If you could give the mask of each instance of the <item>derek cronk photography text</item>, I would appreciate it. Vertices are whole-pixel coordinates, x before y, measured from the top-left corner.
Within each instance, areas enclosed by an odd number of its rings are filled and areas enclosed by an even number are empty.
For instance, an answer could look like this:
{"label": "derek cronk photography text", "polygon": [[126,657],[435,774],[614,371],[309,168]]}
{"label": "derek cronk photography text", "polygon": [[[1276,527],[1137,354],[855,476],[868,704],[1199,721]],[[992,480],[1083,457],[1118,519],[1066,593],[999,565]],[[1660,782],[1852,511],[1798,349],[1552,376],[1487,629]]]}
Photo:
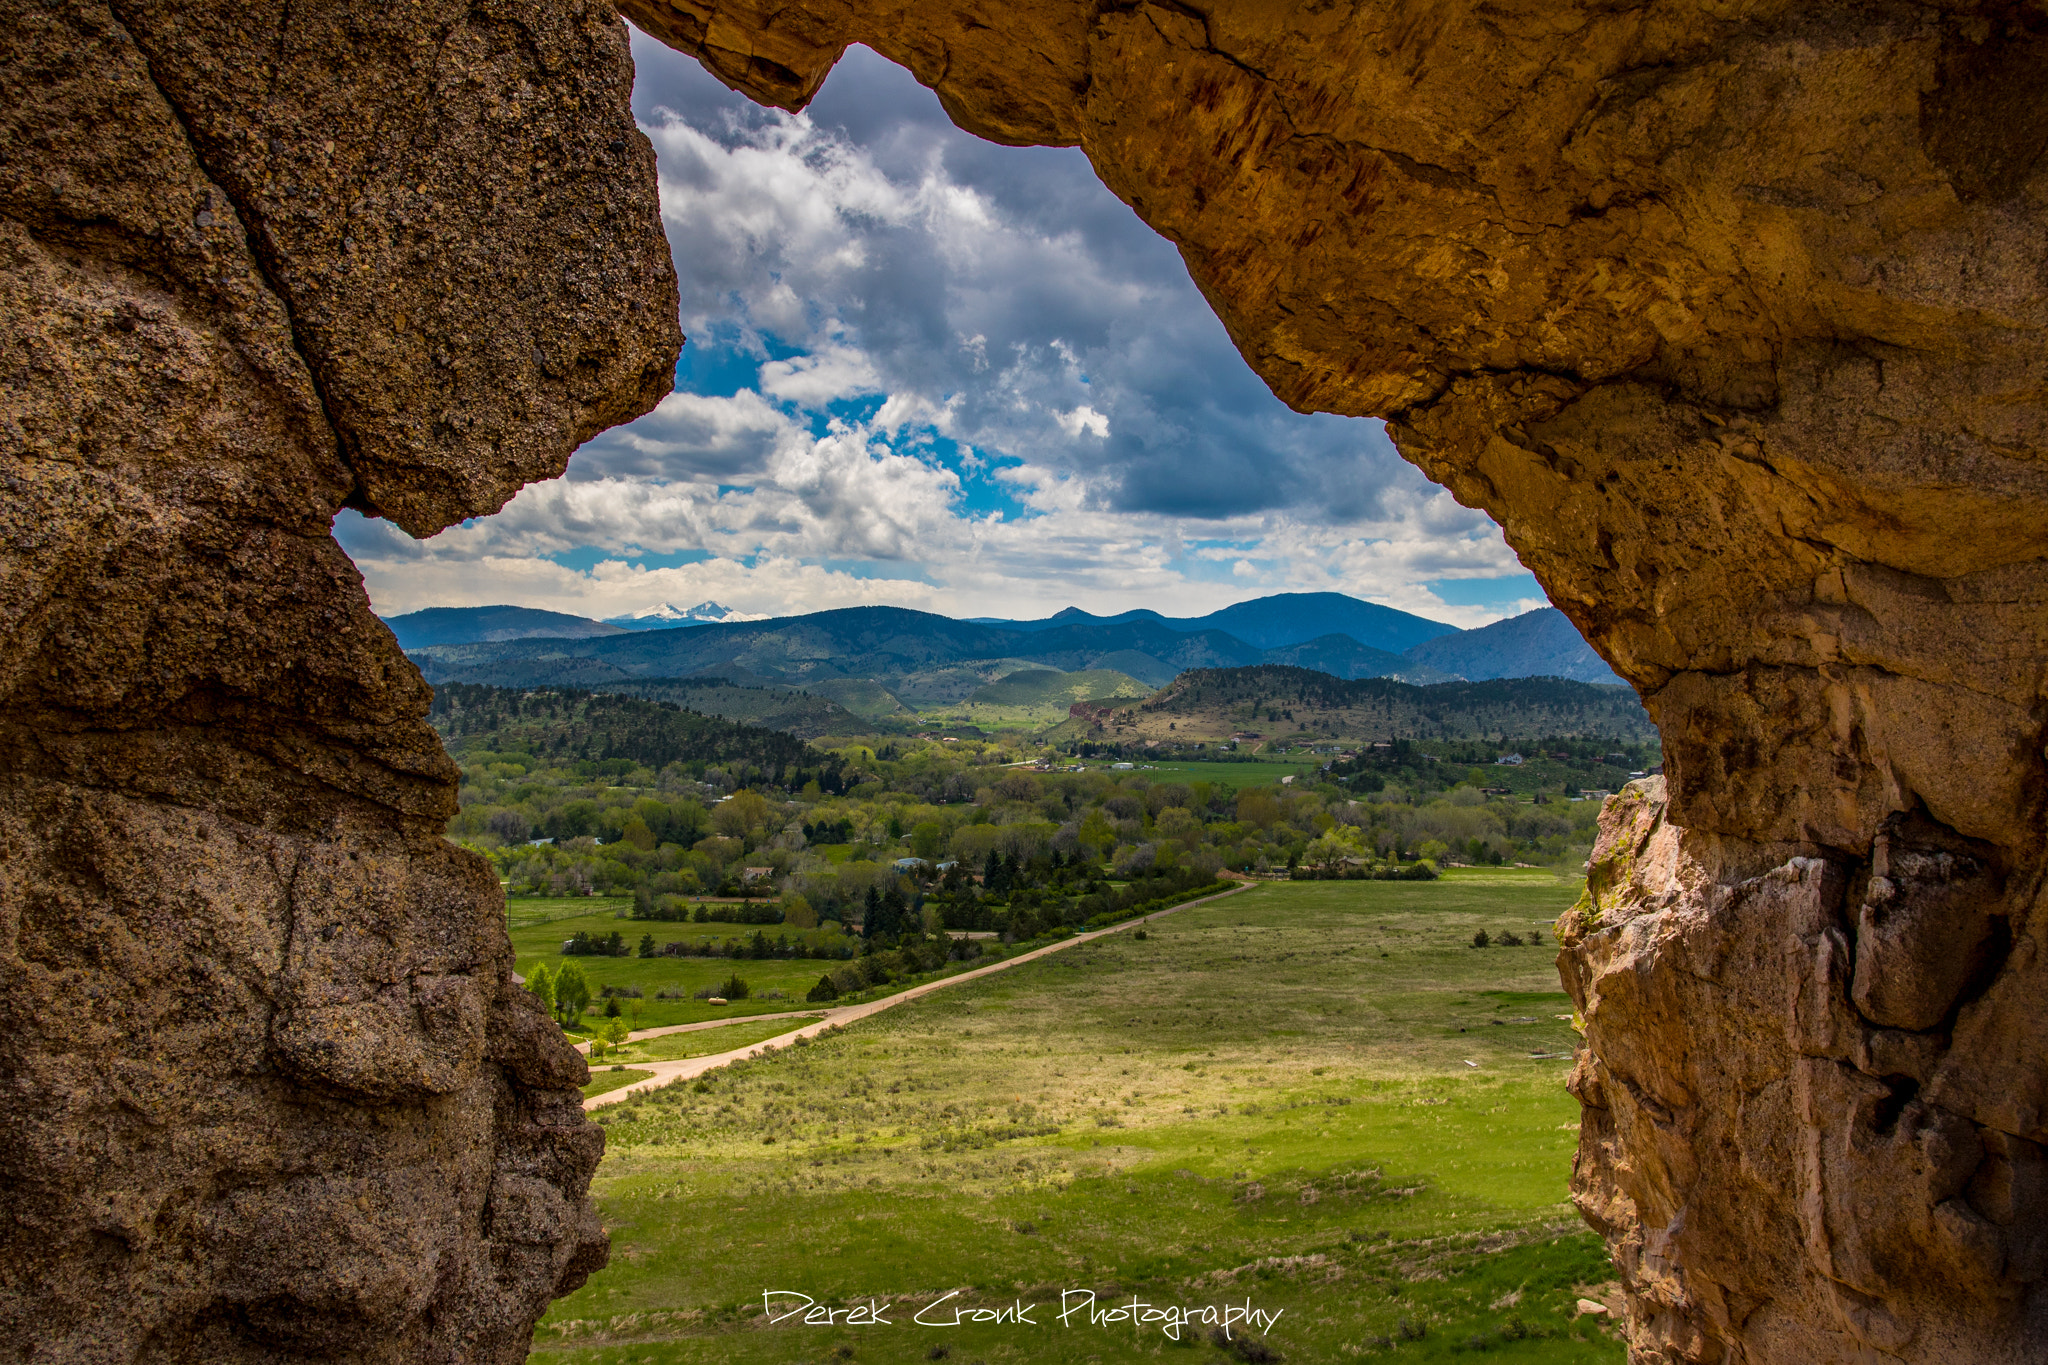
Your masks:
{"label": "derek cronk photography text", "polygon": [[838,1307],[824,1304],[798,1290],[763,1290],[764,1313],[770,1326],[790,1321],[816,1327],[883,1327],[905,1325],[934,1328],[980,1325],[1128,1327],[1135,1332],[1156,1328],[1172,1341],[1179,1341],[1184,1328],[1210,1326],[1231,1340],[1237,1330],[1269,1333],[1286,1310],[1257,1309],[1249,1297],[1241,1304],[1155,1304],[1135,1296],[1104,1303],[1094,1289],[1062,1289],[1058,1304],[1017,1299],[1002,1307],[970,1307],[953,1303],[963,1291],[953,1290],[905,1317],[909,1305],[873,1299]]}

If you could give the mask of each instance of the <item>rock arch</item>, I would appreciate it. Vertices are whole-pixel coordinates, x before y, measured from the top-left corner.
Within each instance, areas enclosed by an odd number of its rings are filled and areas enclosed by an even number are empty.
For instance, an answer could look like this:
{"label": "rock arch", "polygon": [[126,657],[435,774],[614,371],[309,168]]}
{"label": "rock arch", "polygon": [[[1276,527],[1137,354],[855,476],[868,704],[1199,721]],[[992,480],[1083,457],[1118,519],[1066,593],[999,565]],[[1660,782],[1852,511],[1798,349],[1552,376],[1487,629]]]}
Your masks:
{"label": "rock arch", "polygon": [[[1003,142],[1080,144],[1108,185],[1173,241],[1252,365],[1296,407],[1385,416],[1404,455],[1500,523],[1555,600],[1644,697],[1664,732],[1668,773],[1613,806],[1560,964],[1587,1021],[1576,1198],[1624,1267],[1638,1361],[2037,1360],[2047,1348],[2048,910],[2042,885],[2048,683],[2048,14],[2037,4],[1373,3],[1346,5],[621,0],[627,17],[758,99],[798,108],[854,40],[907,65],[966,129]],[[623,33],[599,5],[53,0],[0,18],[6,387],[0,827],[4,1072],[16,1090],[0,1159],[20,1206],[5,1238],[0,1320],[51,1357],[514,1359],[545,1300],[603,1259],[583,1191],[597,1146],[570,1107],[574,1067],[520,1009],[491,888],[435,837],[454,797],[422,696],[325,528],[344,503],[424,533],[496,505],[665,391],[677,344],[647,148],[630,127]],[[127,1308],[61,1336],[67,1304],[118,1297]]]}

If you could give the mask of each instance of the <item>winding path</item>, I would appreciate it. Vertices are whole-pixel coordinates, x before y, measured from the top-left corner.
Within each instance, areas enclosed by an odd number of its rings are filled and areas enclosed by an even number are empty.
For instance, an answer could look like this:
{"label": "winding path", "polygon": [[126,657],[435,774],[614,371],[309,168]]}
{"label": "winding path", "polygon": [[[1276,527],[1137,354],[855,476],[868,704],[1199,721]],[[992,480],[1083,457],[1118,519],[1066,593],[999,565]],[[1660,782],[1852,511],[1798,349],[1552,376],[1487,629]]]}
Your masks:
{"label": "winding path", "polygon": [[863,1018],[924,995],[987,976],[1105,936],[1125,932],[1152,920],[1195,906],[1207,904],[1238,894],[1253,883],[1246,883],[1214,895],[1194,900],[1101,930],[1085,932],[995,964],[926,983],[874,1001],[825,1011],[794,1011],[784,1015],[753,1016],[652,1029],[630,1035],[628,1041],[767,1019],[819,1015],[812,1023],[763,1041],[709,1056],[670,1061],[629,1064],[629,1069],[652,1073],[628,1085],[583,1101],[586,1112],[679,1079],[689,1079],[740,1060],[793,1045],[796,1041]]}

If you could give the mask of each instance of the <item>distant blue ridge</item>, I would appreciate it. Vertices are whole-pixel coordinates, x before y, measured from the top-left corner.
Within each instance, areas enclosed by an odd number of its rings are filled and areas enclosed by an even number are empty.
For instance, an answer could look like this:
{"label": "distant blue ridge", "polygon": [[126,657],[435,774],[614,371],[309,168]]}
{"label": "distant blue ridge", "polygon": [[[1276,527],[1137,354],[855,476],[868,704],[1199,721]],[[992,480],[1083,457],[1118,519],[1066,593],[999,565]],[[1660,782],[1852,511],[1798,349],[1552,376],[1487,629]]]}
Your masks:
{"label": "distant blue ridge", "polygon": [[605,621],[516,606],[427,609],[386,619],[403,650],[433,652],[417,660],[432,681],[499,681],[502,686],[575,679],[591,684],[627,678],[745,672],[764,682],[800,684],[806,680],[856,676],[858,671],[904,672],[977,660],[1023,658],[1067,671],[1104,666],[1160,687],[1186,669],[1285,664],[1347,678],[1396,677],[1415,683],[1547,676],[1611,686],[1620,682],[1561,612],[1546,608],[1468,631],[1337,593],[1310,593],[1263,597],[1196,618],[1168,618],[1146,608],[1102,617],[1072,607],[1037,621],[962,620],[896,607],[846,608],[760,621],[736,621],[716,602]]}

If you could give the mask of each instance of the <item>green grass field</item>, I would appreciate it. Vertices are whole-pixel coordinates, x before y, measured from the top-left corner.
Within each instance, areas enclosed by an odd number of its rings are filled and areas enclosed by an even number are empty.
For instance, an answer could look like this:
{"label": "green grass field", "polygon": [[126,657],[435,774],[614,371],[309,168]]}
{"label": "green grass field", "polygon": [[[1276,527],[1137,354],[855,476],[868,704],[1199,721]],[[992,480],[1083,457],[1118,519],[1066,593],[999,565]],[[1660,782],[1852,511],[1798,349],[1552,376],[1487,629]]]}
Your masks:
{"label": "green grass field", "polygon": [[654,1073],[642,1070],[635,1070],[622,1066],[601,1065],[593,1067],[590,1082],[581,1089],[587,1099],[625,1087]]}
{"label": "green grass field", "polygon": [[600,1065],[625,1064],[677,1060],[711,1055],[751,1045],[803,1026],[804,1019],[741,1022],[722,1027],[667,1035],[629,1044],[609,1051],[601,1063],[593,1064],[593,1071]]}
{"label": "green grass field", "polygon": [[516,933],[523,929],[532,929],[566,919],[586,919],[593,916],[611,917],[622,911],[630,912],[632,901],[624,897],[516,897],[507,899],[507,926]]}
{"label": "green grass field", "polygon": [[1304,756],[1296,761],[1223,763],[1179,760],[1167,758],[1153,760],[1147,766],[1155,769],[1154,781],[1188,782],[1204,781],[1233,790],[1273,784],[1285,775],[1295,775],[1299,783],[1312,783],[1325,758]]}
{"label": "green grass field", "polygon": [[[510,901],[508,919],[518,972],[528,977],[544,961],[553,972],[569,961],[577,962],[592,985],[593,997],[606,985],[635,986],[644,991],[644,999],[621,1001],[631,1019],[637,1006],[637,1027],[648,1028],[803,1008],[805,995],[834,962],[807,959],[739,961],[718,957],[563,957],[560,945],[579,930],[601,937],[617,930],[635,949],[643,935],[651,934],[657,943],[749,936],[756,926],[635,921],[616,917],[631,902],[598,900],[599,912],[589,913],[593,898],[574,898],[554,904],[579,906],[585,913],[546,919],[533,901]],[[721,1007],[691,997],[698,988],[720,984],[736,971],[748,982],[753,997]],[[680,988],[686,998],[662,1000],[654,997],[662,988]],[[764,926],[771,940],[781,930],[776,926]],[[780,990],[781,998],[763,994]]]}
{"label": "green grass field", "polygon": [[[1624,1350],[1591,1320],[1569,1316],[1579,1291],[1612,1275],[1602,1249],[1565,1202],[1578,1108],[1562,1088],[1574,1040],[1553,968],[1548,925],[1579,889],[1544,872],[1457,872],[1436,883],[1279,883],[1155,921],[1144,941],[1119,934],[892,1010],[803,1046],[599,1109],[610,1143],[594,1189],[615,1239],[611,1266],[552,1309],[537,1334],[536,1356],[568,1365],[634,1362],[1027,1362],[1267,1359],[1432,1361],[1473,1354],[1515,1362],[1621,1362]],[[763,1291],[805,1294],[821,1313],[876,1301],[890,1326],[769,1321]],[[1201,1309],[1279,1313],[1260,1349],[1213,1345]],[[1164,1321],[1090,1321],[1080,1296],[1092,1290],[1098,1314],[1133,1300],[1199,1310],[1173,1341]],[[1543,947],[1472,949],[1478,929],[1545,932]],[[1030,1319],[938,1327],[915,1324],[1021,1305]]]}

